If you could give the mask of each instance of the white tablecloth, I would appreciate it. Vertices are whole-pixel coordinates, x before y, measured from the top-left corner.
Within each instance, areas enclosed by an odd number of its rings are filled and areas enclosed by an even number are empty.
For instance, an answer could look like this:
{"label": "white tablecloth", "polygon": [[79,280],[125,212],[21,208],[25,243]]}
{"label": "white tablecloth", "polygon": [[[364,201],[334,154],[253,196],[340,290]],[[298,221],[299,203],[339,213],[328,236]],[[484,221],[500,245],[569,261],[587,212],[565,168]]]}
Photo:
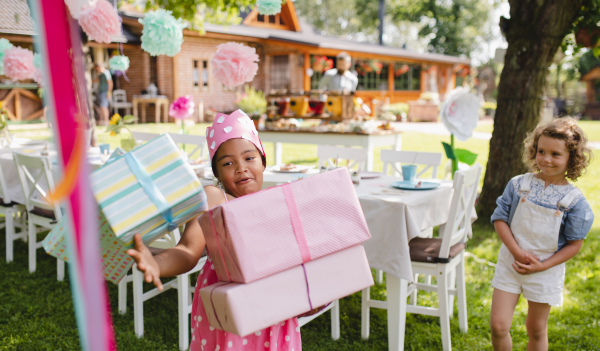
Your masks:
{"label": "white tablecloth", "polygon": [[397,190],[389,185],[403,179],[390,176],[383,176],[379,178],[362,180],[356,191],[371,233],[372,238],[364,243],[365,248],[370,265],[373,269],[379,269],[395,276],[413,282],[413,277],[408,242],[419,235],[423,230],[446,222],[453,194],[452,181],[441,181],[441,186],[435,189],[410,191],[404,190]]}

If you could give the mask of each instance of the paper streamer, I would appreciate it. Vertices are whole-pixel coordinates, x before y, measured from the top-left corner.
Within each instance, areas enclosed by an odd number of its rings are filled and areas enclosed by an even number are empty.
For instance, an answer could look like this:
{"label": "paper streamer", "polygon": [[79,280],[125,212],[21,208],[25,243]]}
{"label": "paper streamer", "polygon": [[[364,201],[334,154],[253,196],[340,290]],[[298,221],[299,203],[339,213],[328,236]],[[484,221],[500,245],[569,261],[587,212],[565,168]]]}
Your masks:
{"label": "paper streamer", "polygon": [[66,174],[75,183],[63,189],[66,211],[65,215],[70,218],[72,236],[68,238],[70,256],[72,260],[69,266],[70,280],[82,350],[98,351],[115,350],[115,341],[110,317],[105,283],[102,276],[97,219],[97,206],[93,198],[89,181],[89,167],[85,159],[85,148],[83,135],[88,121],[84,74],[84,62],[81,50],[80,31],[76,21],[71,18],[63,0],[33,0],[29,2],[39,30],[39,48],[45,61],[43,66],[48,78],[46,101],[48,116],[52,120],[61,162]]}

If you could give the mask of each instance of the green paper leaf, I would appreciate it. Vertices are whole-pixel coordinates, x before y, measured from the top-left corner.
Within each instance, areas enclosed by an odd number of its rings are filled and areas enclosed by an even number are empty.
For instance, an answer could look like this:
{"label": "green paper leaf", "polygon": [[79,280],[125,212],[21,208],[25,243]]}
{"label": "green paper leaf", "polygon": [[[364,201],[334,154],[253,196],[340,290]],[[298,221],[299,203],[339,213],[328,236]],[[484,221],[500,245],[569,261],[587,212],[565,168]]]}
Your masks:
{"label": "green paper leaf", "polygon": [[451,145],[445,142],[442,142],[443,148],[444,146],[445,153],[448,159],[455,159],[455,157],[456,157]]}
{"label": "green paper leaf", "polygon": [[137,117],[136,117],[132,115],[127,115],[123,117],[123,122],[126,123],[132,123],[136,121],[137,121]]}
{"label": "green paper leaf", "polygon": [[117,125],[108,125],[105,132],[114,132],[118,133],[121,126]]}
{"label": "green paper leaf", "polygon": [[470,166],[474,164],[477,158],[478,154],[476,154],[470,151],[463,149],[455,149],[454,152],[455,155],[459,161],[466,164]]}

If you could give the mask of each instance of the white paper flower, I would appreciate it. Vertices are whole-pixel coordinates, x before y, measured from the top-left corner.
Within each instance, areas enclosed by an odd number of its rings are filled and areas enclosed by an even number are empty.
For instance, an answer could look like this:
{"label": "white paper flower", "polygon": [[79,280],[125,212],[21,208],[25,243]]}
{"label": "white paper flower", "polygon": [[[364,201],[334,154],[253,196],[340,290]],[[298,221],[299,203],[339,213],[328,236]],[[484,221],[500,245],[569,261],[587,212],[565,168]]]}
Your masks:
{"label": "white paper flower", "polygon": [[477,125],[479,114],[480,102],[476,95],[470,94],[468,89],[460,87],[451,91],[446,97],[440,110],[440,115],[443,123],[450,133],[456,136],[457,140],[465,141],[470,138],[474,129]]}

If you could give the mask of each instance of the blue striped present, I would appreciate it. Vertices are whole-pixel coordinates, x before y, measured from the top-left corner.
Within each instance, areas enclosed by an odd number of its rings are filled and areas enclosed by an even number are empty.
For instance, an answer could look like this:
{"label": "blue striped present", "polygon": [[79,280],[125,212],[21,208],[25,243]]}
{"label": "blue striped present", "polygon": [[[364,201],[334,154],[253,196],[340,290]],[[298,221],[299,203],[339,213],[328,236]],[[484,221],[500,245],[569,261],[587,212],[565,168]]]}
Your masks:
{"label": "blue striped present", "polygon": [[116,237],[126,246],[132,245],[134,233],[141,234],[145,243],[151,242],[196,216],[207,209],[206,196],[199,180],[187,162],[181,158],[178,147],[166,133],[105,165],[91,174],[92,190],[101,210],[108,221]]}

